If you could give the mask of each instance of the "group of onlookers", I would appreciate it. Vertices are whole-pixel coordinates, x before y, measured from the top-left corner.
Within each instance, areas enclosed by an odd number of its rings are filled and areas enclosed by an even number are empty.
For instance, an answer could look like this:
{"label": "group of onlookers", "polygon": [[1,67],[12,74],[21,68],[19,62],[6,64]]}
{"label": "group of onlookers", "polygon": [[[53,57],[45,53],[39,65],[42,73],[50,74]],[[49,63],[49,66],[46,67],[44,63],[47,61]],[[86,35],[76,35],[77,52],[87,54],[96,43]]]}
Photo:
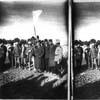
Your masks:
{"label": "group of onlookers", "polygon": [[95,42],[89,42],[83,45],[79,42],[76,43],[78,44],[74,44],[74,50],[73,48],[74,52],[74,66],[75,70],[77,68],[78,71],[80,71],[82,67],[82,65],[86,65],[88,68],[89,69],[99,69],[100,65],[100,44],[98,44]]}
{"label": "group of onlookers", "polygon": [[1,38],[0,41],[0,70],[1,70],[6,66],[4,65],[8,65],[13,68],[28,68],[30,71],[32,66],[33,69],[34,67],[34,70],[39,71],[37,72],[46,71],[53,72],[60,75],[62,71],[63,70],[67,70],[67,57],[64,57],[63,54],[63,49],[60,44],[60,40],[58,39],[56,40],[56,44],[53,43],[52,39],[47,40],[49,39],[41,40],[40,41],[39,36],[35,37],[37,38],[33,37],[32,39],[25,40],[27,41],[21,42],[22,41],[15,39],[17,40],[8,42],[5,44]]}

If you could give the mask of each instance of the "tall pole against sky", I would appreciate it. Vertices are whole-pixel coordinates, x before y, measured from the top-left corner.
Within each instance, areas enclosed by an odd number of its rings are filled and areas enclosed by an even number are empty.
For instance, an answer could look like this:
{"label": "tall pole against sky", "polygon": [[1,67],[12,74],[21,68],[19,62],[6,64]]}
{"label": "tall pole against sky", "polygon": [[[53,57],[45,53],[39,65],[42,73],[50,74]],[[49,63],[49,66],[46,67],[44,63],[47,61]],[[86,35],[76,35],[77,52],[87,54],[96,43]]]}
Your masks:
{"label": "tall pole against sky", "polygon": [[34,10],[36,11],[32,11],[33,18],[33,22],[34,32],[35,38],[36,36],[37,33],[36,32],[36,26],[38,22],[39,17],[42,12],[42,10]]}

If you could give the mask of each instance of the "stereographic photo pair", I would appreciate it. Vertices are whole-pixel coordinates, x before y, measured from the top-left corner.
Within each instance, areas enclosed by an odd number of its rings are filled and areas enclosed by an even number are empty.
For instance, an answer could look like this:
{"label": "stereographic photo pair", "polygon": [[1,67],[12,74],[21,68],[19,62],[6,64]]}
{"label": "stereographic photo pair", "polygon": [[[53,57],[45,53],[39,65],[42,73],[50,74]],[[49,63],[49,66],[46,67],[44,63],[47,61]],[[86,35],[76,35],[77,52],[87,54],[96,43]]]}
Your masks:
{"label": "stereographic photo pair", "polygon": [[100,4],[99,0],[0,0],[0,99],[58,99],[56,100],[63,99],[69,100],[92,99],[99,99],[100,97],[99,87],[100,81],[100,22]]}

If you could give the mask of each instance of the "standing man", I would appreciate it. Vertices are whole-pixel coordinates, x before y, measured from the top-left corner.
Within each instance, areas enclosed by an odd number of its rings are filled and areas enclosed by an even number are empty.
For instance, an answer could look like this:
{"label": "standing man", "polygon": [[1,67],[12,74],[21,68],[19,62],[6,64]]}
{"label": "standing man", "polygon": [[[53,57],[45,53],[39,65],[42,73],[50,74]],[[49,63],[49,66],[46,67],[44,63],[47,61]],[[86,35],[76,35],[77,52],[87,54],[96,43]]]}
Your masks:
{"label": "standing man", "polygon": [[89,44],[85,45],[87,46],[85,50],[85,56],[86,64],[88,68],[89,70],[91,66],[91,61],[90,56],[91,58],[90,53],[90,51]]}
{"label": "standing man", "polygon": [[19,69],[21,64],[20,59],[21,51],[21,47],[19,46],[19,42],[17,41],[15,41],[14,54],[15,64],[15,68],[19,67]]}
{"label": "standing man", "polygon": [[[3,62],[5,62],[6,58],[7,48],[4,43],[4,40],[2,43],[2,48],[4,49],[4,53]],[[5,63],[4,66],[5,67]],[[6,68],[4,68],[4,69],[5,69]]]}
{"label": "standing man", "polygon": [[45,69],[44,65],[45,61],[43,60],[45,60],[44,49],[44,41],[41,41],[41,52],[42,50],[41,55],[41,70],[44,71]]}
{"label": "standing man", "polygon": [[4,65],[5,62],[7,49],[6,46],[5,47],[1,38],[0,40],[0,71],[3,71],[5,64]]}
{"label": "standing man", "polygon": [[60,40],[58,39],[57,38],[56,43],[55,56],[55,60],[54,58],[55,62],[55,69],[56,73],[60,75],[61,77],[61,70],[62,68],[61,63],[63,55],[63,50],[61,46],[60,45]]}
{"label": "standing man", "polygon": [[22,43],[21,46],[21,62],[22,68],[25,68],[26,62],[26,56],[25,52],[26,50],[25,43]]}
{"label": "standing man", "polygon": [[13,67],[14,63],[14,51],[13,42],[9,43],[10,45],[8,49],[8,55],[10,63],[10,67],[14,68]]}
{"label": "standing man", "polygon": [[45,59],[45,65],[44,63],[46,71],[48,71],[49,59],[49,45],[47,39],[46,39],[44,43],[44,47]]}
{"label": "standing man", "polygon": [[97,57],[98,67],[100,67],[100,44],[98,44],[98,52]]}
{"label": "standing man", "polygon": [[97,50],[95,46],[95,43],[92,44],[94,45],[91,45],[90,53],[91,57],[92,65],[92,69],[94,69],[94,65],[96,69],[98,69],[97,64]]}
{"label": "standing man", "polygon": [[44,54],[44,50],[41,46],[40,41],[37,41],[36,46],[34,50],[35,62],[35,66],[37,71],[40,72],[42,71],[41,68],[42,70],[41,59],[42,58]]}
{"label": "standing man", "polygon": [[32,45],[30,40],[28,40],[28,47],[27,47],[25,52],[27,57],[28,66],[29,70],[30,70],[32,59]]}
{"label": "standing man", "polygon": [[80,71],[82,63],[83,55],[83,50],[81,46],[79,45],[81,44],[78,44],[76,50],[76,62],[78,71]]}
{"label": "standing man", "polygon": [[54,62],[55,54],[55,44],[54,46],[53,42],[51,38],[49,41],[49,71],[53,72],[55,68],[55,60]]}

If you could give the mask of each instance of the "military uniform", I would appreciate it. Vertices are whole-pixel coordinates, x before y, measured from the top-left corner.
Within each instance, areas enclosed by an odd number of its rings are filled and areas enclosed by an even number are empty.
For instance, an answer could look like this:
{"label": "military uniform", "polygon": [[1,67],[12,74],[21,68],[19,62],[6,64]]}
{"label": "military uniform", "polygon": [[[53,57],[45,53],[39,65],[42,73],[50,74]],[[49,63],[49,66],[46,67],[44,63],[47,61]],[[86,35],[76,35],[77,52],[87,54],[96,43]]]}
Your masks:
{"label": "military uniform", "polygon": [[39,46],[41,47],[35,47],[34,51],[35,61],[35,67],[37,70],[41,70],[42,66],[41,63],[41,59],[44,54],[44,50],[43,47]]}
{"label": "military uniform", "polygon": [[56,47],[55,52],[55,60],[54,58],[55,62],[55,65],[56,63],[55,69],[58,74],[61,74],[61,70],[62,66],[61,65],[63,54],[63,50],[61,46],[60,45]]}
{"label": "military uniform", "polygon": [[80,71],[82,63],[83,55],[83,51],[82,47],[78,46],[76,49],[76,66],[78,70],[79,71]]}

